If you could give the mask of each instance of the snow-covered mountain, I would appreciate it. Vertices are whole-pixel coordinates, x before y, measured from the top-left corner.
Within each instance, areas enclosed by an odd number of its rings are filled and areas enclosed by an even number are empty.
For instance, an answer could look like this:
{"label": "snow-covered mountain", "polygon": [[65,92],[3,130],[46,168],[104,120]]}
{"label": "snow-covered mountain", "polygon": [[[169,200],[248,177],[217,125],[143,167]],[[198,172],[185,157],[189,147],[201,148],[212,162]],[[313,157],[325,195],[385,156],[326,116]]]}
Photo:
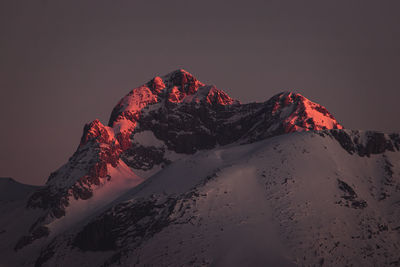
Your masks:
{"label": "snow-covered mountain", "polygon": [[331,266],[354,265],[371,266],[400,265],[399,250],[400,214],[396,211],[400,202],[400,134],[386,134],[377,132],[345,130],[323,106],[312,102],[299,94],[288,92],[277,94],[266,102],[242,104],[214,86],[206,85],[184,70],[177,70],[134,89],[121,99],[112,112],[107,127],[97,120],[86,125],[78,148],[65,165],[51,174],[45,186],[35,189],[15,206],[19,222],[15,223],[16,217],[6,215],[0,221],[0,266],[147,266],[305,266],[324,265]]}

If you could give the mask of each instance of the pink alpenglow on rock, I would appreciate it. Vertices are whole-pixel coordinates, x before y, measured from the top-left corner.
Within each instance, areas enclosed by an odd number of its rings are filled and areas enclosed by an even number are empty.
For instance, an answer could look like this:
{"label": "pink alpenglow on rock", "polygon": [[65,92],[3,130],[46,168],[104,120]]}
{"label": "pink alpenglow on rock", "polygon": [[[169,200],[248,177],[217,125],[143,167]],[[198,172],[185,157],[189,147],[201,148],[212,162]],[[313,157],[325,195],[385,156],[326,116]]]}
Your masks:
{"label": "pink alpenglow on rock", "polygon": [[273,109],[273,114],[278,113],[283,124],[286,133],[298,131],[318,130],[333,129],[343,129],[343,126],[338,123],[334,117],[330,114],[326,108],[309,100],[298,93],[287,92],[285,93],[281,93],[275,96],[275,103]]}
{"label": "pink alpenglow on rock", "polygon": [[[292,132],[343,128],[325,108],[296,93],[280,93],[266,102],[243,104],[232,98],[225,92],[212,85],[206,85],[199,81],[191,74],[182,68],[163,76],[157,76],[144,85],[134,88],[118,102],[112,111],[107,127],[97,119],[85,126],[81,141],[76,151],[65,165],[50,175],[45,187],[34,193],[28,203],[28,207],[42,209],[46,211],[32,228],[31,234],[44,225],[68,215],[67,208],[72,200],[76,202],[88,200],[114,179],[115,169],[128,168],[136,176],[135,181],[143,181],[175,160],[198,151],[236,143],[241,144],[253,143],[274,136]],[[139,182],[126,184],[135,188]]]}

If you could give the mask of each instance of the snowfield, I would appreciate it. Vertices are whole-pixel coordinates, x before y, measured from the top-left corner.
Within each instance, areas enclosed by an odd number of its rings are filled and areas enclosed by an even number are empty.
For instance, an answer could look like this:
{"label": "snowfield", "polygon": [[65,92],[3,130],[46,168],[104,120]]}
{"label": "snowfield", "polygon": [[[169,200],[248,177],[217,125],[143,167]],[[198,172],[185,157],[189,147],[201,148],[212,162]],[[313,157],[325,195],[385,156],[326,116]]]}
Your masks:
{"label": "snowfield", "polygon": [[20,184],[9,178],[0,179],[0,266],[51,266],[223,266],[400,266],[400,135],[368,131],[346,130],[324,107],[295,92],[282,92],[263,102],[242,104],[214,86],[205,85],[185,70],[179,69],[133,89],[119,101],[112,111],[107,125],[95,120],[85,125],[82,137],[75,152],[63,166],[51,173],[45,185],[38,187]]}
{"label": "snowfield", "polygon": [[[32,258],[29,263],[19,257],[33,248],[28,247],[17,252],[11,264],[31,266],[39,262],[39,266],[268,266],[387,266],[399,264],[399,249],[400,154],[397,150],[363,157],[347,152],[333,136],[316,132],[302,132],[279,136],[248,145],[231,145],[189,155],[173,163],[138,186],[125,192],[119,190],[117,199],[90,213],[47,240],[38,259]],[[61,221],[76,216],[76,212],[70,211]]]}

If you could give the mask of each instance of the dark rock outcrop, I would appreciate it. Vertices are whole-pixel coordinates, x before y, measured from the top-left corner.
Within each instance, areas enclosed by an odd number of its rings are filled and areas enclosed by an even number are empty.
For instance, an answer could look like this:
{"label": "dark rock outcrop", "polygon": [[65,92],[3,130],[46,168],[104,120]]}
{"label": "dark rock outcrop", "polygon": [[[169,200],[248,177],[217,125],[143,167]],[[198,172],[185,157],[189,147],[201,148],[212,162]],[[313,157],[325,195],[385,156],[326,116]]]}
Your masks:
{"label": "dark rock outcrop", "polygon": [[358,199],[358,196],[354,189],[349,185],[345,182],[339,179],[338,180],[338,187],[343,193],[344,194],[340,197],[345,200],[343,201],[345,202],[339,201],[337,204],[343,205],[347,207],[350,207],[356,209],[363,209],[367,207],[367,202],[361,199]]}
{"label": "dark rock outcrop", "polygon": [[361,157],[366,156],[368,157],[372,154],[380,154],[386,151],[395,151],[395,149],[399,150],[399,139],[397,139],[398,135],[394,134],[390,135],[378,132],[368,131],[362,135],[363,139],[360,138],[360,131],[346,131],[332,130],[327,134],[333,136],[346,151],[351,154],[356,153]]}
{"label": "dark rock outcrop", "polygon": [[[46,215],[38,220],[32,232],[43,223],[48,223],[56,218],[62,218],[71,199],[86,200],[92,197],[95,189],[106,184],[111,178],[110,169],[125,164],[133,170],[145,172],[157,167],[163,167],[171,162],[168,153],[191,154],[199,150],[208,149],[237,142],[242,143],[250,143],[281,134],[297,131],[302,131],[343,128],[325,108],[307,99],[299,94],[287,92],[278,94],[266,102],[258,103],[242,104],[214,86],[205,85],[185,70],[178,70],[161,77],[156,77],[147,83],[132,90],[118,102],[112,112],[107,127],[97,120],[86,125],[79,145],[76,151],[66,164],[50,175],[45,187],[35,192],[30,198],[26,207],[46,210]],[[160,144],[157,146],[139,139],[138,134],[144,134],[156,139]],[[380,150],[382,147],[370,147],[371,151]]]}

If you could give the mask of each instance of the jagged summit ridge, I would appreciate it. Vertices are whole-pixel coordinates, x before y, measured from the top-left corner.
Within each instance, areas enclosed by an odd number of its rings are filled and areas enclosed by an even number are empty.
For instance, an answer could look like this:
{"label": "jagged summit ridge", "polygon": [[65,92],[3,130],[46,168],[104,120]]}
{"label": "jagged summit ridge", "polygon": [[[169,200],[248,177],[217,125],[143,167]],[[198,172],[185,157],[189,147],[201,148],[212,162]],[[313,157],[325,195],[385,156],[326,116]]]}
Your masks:
{"label": "jagged summit ridge", "polygon": [[[206,85],[198,80],[188,72],[182,69],[179,69],[161,77],[157,76],[142,86],[135,88],[122,98],[113,110],[108,125],[113,128],[124,115],[128,116],[139,112],[147,106],[152,104],[159,103],[166,105],[170,104],[189,103],[193,102],[197,103],[204,102],[214,106],[214,104],[225,105],[232,104],[237,102],[222,90],[218,89],[214,86]],[[122,116],[118,118],[121,114]]]}
{"label": "jagged summit ridge", "polygon": [[296,266],[380,266],[399,265],[398,249],[400,245],[399,223],[400,161],[400,133],[387,134],[378,132],[344,129],[324,107],[295,92],[281,92],[265,102],[242,104],[212,85],[205,85],[183,69],[158,77],[132,90],[118,103],[107,127],[97,119],[86,125],[77,150],[61,168],[51,174],[45,186],[35,187],[20,184],[9,178],[0,178],[0,236],[0,266],[177,266]]}
{"label": "jagged summit ridge", "polygon": [[190,95],[190,94],[194,94],[197,90],[199,88],[203,86],[205,86],[205,84],[201,82],[189,72],[183,69],[179,69],[165,75],[161,77],[155,77],[157,78],[161,78],[164,82],[165,86],[168,88],[175,87],[179,88],[181,92]]}
{"label": "jagged summit ridge", "polygon": [[[157,76],[143,85],[133,89],[117,103],[111,114],[108,126],[103,125],[98,119],[86,125],[79,145],[76,151],[66,164],[50,175],[46,185],[31,196],[28,207],[44,209],[44,215],[31,229],[30,234],[34,235],[35,231],[48,234],[43,228],[47,224],[66,215],[66,210],[72,201],[76,202],[91,199],[101,188],[106,187],[114,178],[116,173],[124,173],[138,178],[132,184],[137,185],[138,181],[143,181],[179,158],[199,151],[232,144],[247,144],[289,132],[343,128],[325,108],[296,93],[288,92],[277,94],[266,102],[243,104],[232,98],[225,92],[212,85],[205,85],[187,71],[180,69],[163,76]],[[35,239],[30,237],[24,240]]]}

